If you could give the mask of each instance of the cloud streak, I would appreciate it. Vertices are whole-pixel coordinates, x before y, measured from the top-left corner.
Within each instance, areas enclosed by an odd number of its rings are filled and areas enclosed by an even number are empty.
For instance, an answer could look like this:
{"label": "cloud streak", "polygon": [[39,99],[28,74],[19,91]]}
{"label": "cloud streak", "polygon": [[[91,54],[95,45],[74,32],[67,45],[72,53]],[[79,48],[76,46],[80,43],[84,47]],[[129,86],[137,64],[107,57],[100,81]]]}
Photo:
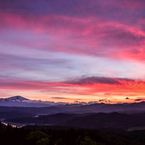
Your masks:
{"label": "cloud streak", "polygon": [[68,83],[64,82],[48,82],[30,81],[26,81],[6,80],[2,80],[0,83],[0,85],[1,89],[5,89],[30,90],[42,90],[48,92],[48,91],[53,92],[55,92],[67,94],[86,95],[95,95],[96,93],[96,97],[99,93],[105,93],[104,96],[118,96],[122,97],[125,96],[132,97],[141,95],[145,95],[145,81],[135,80],[126,79],[112,78],[106,78],[90,77],[88,78],[84,78],[77,81],[75,80],[74,82],[72,81]]}

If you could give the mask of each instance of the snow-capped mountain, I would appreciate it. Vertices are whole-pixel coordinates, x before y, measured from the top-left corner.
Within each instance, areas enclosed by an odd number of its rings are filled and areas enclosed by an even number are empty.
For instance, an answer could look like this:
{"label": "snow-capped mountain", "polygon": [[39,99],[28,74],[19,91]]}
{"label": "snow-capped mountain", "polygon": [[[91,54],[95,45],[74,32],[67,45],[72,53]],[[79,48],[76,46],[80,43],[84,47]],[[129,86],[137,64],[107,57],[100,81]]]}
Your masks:
{"label": "snow-capped mountain", "polygon": [[8,107],[12,106],[21,107],[19,106],[28,107],[45,107],[54,106],[66,104],[67,103],[59,103],[61,102],[56,103],[52,101],[46,101],[36,100],[32,100],[25,98],[21,96],[12,96],[14,97],[4,98],[0,98],[0,106],[10,106]]}
{"label": "snow-capped mountain", "polygon": [[23,102],[25,100],[30,100],[21,96],[12,96],[14,97],[4,98],[0,98],[0,102]]}

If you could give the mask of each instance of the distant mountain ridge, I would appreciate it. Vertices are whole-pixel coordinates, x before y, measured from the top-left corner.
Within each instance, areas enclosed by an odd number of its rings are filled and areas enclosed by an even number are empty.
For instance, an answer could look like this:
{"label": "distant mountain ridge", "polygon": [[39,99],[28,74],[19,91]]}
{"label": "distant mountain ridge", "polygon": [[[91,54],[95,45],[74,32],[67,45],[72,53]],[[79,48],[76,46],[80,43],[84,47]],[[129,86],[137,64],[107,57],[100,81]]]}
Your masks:
{"label": "distant mountain ridge", "polygon": [[[25,109],[31,107],[39,108],[39,110],[44,110],[40,112],[36,109],[33,114],[36,115],[45,114],[64,113],[73,113],[77,114],[92,113],[98,113],[102,112],[106,113],[117,112],[123,113],[122,112],[130,114],[135,113],[141,112],[145,112],[145,102],[132,103],[114,104],[108,104],[100,103],[88,104],[90,103],[83,104],[79,103],[75,104],[72,103],[72,104],[61,102],[46,101],[36,100],[32,100],[25,98],[21,96],[12,96],[14,97],[4,98],[0,98],[0,108],[3,107],[25,107]],[[23,111],[18,109],[18,111]],[[1,109],[0,111],[2,111]],[[46,108],[48,109],[45,109]]]}
{"label": "distant mountain ridge", "polygon": [[8,118],[4,120],[4,122],[18,124],[23,124],[27,125],[31,124],[40,125],[50,125],[67,126],[81,128],[97,129],[102,128],[118,128],[127,129],[140,128],[145,127],[145,113],[129,114],[114,112],[110,113],[104,113],[86,114],[72,114],[60,113],[48,115],[40,115],[37,117],[24,117]]}

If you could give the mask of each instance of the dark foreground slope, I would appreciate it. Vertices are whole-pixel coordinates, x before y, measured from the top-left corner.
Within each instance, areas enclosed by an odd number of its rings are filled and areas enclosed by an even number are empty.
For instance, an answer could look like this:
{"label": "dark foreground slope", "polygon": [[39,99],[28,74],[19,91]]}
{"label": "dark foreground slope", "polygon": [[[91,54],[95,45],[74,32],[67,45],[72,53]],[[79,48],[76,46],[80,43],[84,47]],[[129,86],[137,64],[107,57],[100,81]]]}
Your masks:
{"label": "dark foreground slope", "polygon": [[145,135],[145,131],[129,131],[131,132],[120,130],[107,130],[103,131],[87,129],[82,129],[63,127],[43,126],[26,126],[22,128],[14,128],[9,125],[4,127],[1,126],[1,123],[0,125],[0,144],[3,145],[54,145],[143,145],[145,144],[145,140],[144,135]]}

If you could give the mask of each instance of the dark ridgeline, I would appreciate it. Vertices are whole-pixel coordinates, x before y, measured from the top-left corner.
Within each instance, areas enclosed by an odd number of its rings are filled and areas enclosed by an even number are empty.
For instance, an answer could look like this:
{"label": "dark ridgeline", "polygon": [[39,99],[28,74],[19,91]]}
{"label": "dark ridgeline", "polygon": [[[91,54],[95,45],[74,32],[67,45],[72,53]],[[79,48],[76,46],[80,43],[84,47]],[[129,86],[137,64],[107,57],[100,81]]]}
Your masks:
{"label": "dark ridgeline", "polygon": [[112,112],[114,113],[106,113],[88,114],[69,114],[61,113],[50,115],[41,115],[37,117],[26,117],[12,118],[8,118],[2,121],[4,121],[5,122],[29,125],[29,124],[42,125],[49,125],[68,126],[82,128],[94,129],[107,128],[119,128],[123,129],[140,128],[145,127],[145,113],[132,114],[128,114],[122,113]]}

